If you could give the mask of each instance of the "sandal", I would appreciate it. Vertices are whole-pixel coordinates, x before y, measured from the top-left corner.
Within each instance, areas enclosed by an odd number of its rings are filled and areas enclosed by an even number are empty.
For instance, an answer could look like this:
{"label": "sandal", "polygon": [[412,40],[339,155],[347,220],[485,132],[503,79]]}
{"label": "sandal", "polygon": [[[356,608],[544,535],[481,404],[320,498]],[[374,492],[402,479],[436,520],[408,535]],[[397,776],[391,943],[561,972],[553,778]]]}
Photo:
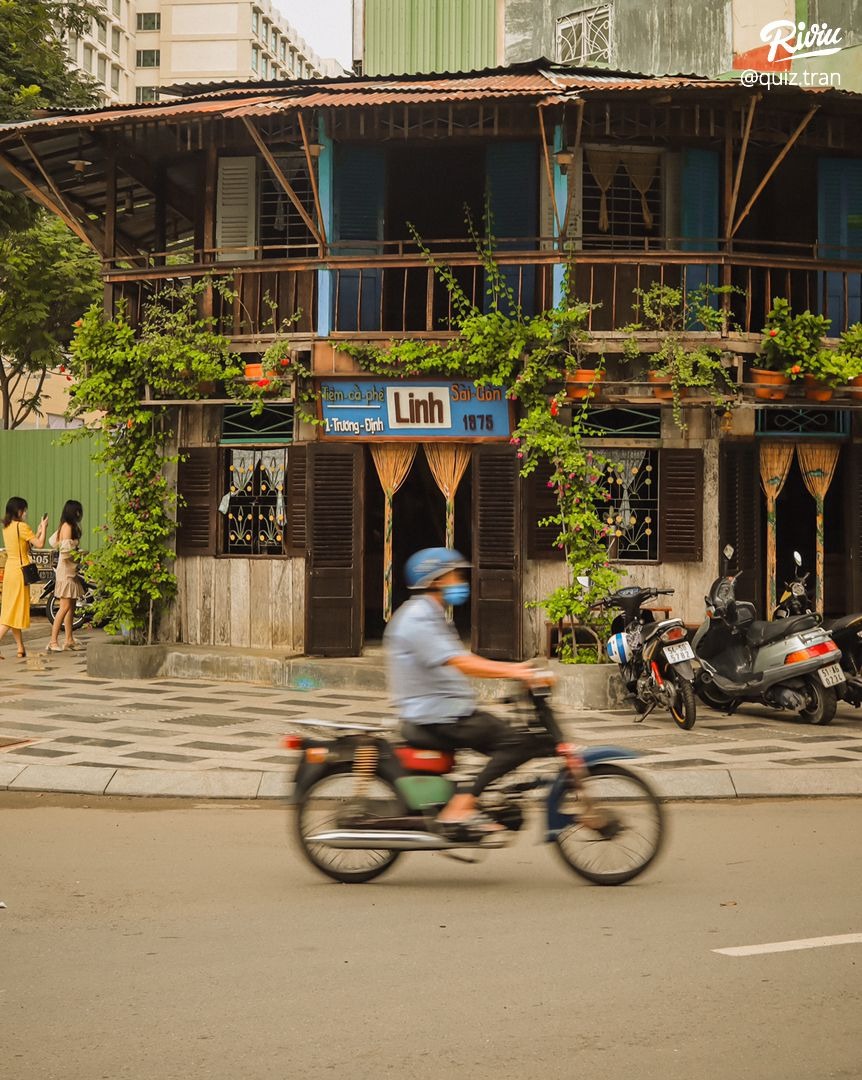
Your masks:
{"label": "sandal", "polygon": [[51,653],[59,653],[63,651],[63,647],[58,644],[50,643],[46,646],[45,651]]}
{"label": "sandal", "polygon": [[73,642],[65,644],[64,649],[70,651],[83,651],[86,647],[85,645],[77,641],[73,641]]}
{"label": "sandal", "polygon": [[505,828],[484,813],[477,813],[469,818],[459,821],[435,821],[435,826],[445,838],[455,842],[471,843],[479,841],[485,837],[505,832]]}

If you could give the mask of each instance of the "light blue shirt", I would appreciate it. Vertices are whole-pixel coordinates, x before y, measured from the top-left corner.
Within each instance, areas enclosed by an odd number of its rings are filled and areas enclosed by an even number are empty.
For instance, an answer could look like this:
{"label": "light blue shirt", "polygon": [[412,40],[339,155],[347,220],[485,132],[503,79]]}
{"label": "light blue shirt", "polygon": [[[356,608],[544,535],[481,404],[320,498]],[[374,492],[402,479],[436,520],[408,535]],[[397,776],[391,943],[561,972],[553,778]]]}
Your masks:
{"label": "light blue shirt", "polygon": [[475,711],[475,697],[468,679],[448,661],[467,652],[452,625],[446,621],[443,607],[427,595],[417,595],[402,605],[391,620],[384,634],[384,642],[390,692],[401,719],[420,725],[452,722]]}

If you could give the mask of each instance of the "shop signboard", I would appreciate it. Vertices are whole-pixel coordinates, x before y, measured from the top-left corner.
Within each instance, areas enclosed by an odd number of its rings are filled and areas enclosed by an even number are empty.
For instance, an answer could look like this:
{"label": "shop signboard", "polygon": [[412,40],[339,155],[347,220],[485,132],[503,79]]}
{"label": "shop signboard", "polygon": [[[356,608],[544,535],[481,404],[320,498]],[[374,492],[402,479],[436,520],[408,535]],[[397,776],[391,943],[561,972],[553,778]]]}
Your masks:
{"label": "shop signboard", "polygon": [[477,386],[469,380],[320,380],[318,384],[319,412],[322,438],[355,441],[422,441],[449,440],[463,442],[508,440],[511,436],[512,424],[510,403],[500,387]]}

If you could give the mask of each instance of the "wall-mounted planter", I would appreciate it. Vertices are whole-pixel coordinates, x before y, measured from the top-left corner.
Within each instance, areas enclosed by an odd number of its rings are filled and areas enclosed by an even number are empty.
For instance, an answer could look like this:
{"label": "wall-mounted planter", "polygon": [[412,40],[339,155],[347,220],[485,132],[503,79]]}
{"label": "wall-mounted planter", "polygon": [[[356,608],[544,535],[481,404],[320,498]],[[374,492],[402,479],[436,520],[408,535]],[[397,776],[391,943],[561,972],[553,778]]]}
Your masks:
{"label": "wall-mounted planter", "polygon": [[751,367],[751,376],[754,383],[764,385],[755,385],[754,392],[755,398],[774,401],[783,400],[786,395],[789,382],[787,375],[783,372]]}
{"label": "wall-mounted planter", "polygon": [[848,392],[850,396],[856,399],[862,399],[862,374],[850,380],[850,388]]}
{"label": "wall-mounted planter", "polygon": [[263,376],[263,367],[262,363],[245,363],[244,374],[246,379],[261,379]]}
{"label": "wall-mounted planter", "polygon": [[[656,399],[669,401],[673,399],[674,395],[671,378],[668,376],[650,369],[647,373],[647,378],[652,390],[652,394]],[[680,397],[685,396],[685,388],[680,388]]]}

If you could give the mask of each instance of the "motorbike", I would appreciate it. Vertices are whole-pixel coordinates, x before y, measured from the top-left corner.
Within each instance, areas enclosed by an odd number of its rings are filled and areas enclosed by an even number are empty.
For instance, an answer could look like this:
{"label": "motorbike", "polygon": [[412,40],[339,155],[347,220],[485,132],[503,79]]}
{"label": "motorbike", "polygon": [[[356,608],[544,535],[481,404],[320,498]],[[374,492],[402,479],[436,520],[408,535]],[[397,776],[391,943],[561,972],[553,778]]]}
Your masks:
{"label": "motorbike", "polygon": [[652,612],[643,607],[648,600],[674,593],[673,589],[652,589],[633,585],[620,589],[596,605],[608,609],[619,609],[621,613],[614,619],[606,649],[609,657],[619,665],[621,675],[628,691],[633,695],[635,708],[639,715],[636,722],[641,721],[658,706],[666,708],[680,729],[690,730],[696,723],[696,702],[694,688],[694,653],[687,639],[687,630],[679,618],[656,621]]}
{"label": "motorbike", "polygon": [[[803,720],[818,725],[830,724],[836,712],[838,691],[845,683],[840,650],[812,613],[769,622],[757,620],[755,606],[748,601],[736,601],[735,590],[741,571],[734,576],[724,575],[714,581],[705,600],[707,617],[695,633],[692,645],[701,669],[694,683],[699,697],[709,706],[732,714],[743,703],[757,703],[781,710],[797,711]],[[728,564],[734,550],[729,546],[724,553]]]}
{"label": "motorbike", "polygon": [[[95,590],[93,584],[83,577],[79,576],[85,587],[85,595],[77,601],[74,609],[72,623],[74,630],[79,630],[87,621],[92,621],[92,613],[95,600]],[[39,602],[44,605],[46,617],[53,623],[59,611],[60,600],[54,595],[56,576],[56,568],[52,566],[48,575],[45,579]]]}
{"label": "motorbike", "polygon": [[[841,651],[841,666],[846,678],[841,698],[856,707],[862,706],[862,613],[856,613],[821,622]],[[773,614],[773,619],[781,619],[815,613],[808,585],[809,571],[802,572],[803,558],[797,550],[793,554],[796,570],[793,581],[785,583],[785,589]]]}
{"label": "motorbike", "polygon": [[448,775],[456,764],[453,752],[439,748],[420,726],[404,725],[407,738],[398,739],[368,725],[309,722],[316,733],[286,735],[283,746],[301,752],[294,785],[295,830],[301,851],[314,868],[335,881],[352,884],[371,881],[390,869],[405,851],[439,852],[463,862],[475,862],[487,849],[505,846],[525,824],[525,804],[532,792],[545,792],[543,836],[572,871],[594,884],[617,885],[639,876],[657,856],[663,838],[663,815],[658,799],[645,780],[619,762],[638,756],[632,751],[609,746],[580,749],[565,742],[551,709],[548,688],[533,688],[527,693],[531,708],[521,720],[525,733],[535,741],[535,757],[562,759],[553,774],[538,769],[509,775],[496,782],[480,797],[481,810],[504,829],[478,835],[436,822],[437,814],[455,792],[455,783]]}

